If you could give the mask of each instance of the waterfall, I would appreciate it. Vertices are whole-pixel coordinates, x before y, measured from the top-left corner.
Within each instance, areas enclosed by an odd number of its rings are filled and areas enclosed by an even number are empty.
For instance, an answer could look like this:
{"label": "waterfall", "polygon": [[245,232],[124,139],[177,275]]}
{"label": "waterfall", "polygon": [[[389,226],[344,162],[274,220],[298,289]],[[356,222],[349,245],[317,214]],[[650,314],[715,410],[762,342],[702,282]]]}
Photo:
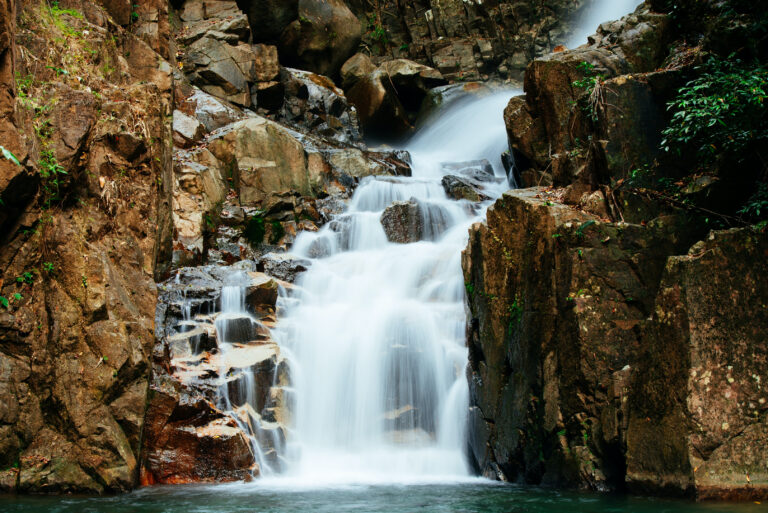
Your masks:
{"label": "waterfall", "polygon": [[592,0],[591,5],[585,8],[584,12],[580,15],[576,21],[577,28],[571,38],[567,41],[566,45],[570,48],[575,48],[586,43],[587,36],[593,34],[601,23],[613,20],[617,20],[626,15],[634,11],[642,2],[642,0]]}
{"label": "waterfall", "polygon": [[[346,211],[316,233],[303,232],[293,246],[293,254],[313,260],[309,270],[299,277],[292,291],[279,298],[279,323],[272,335],[289,361],[295,395],[292,427],[287,446],[288,474],[306,483],[391,482],[429,479],[454,480],[470,476],[464,455],[468,389],[466,377],[467,353],[465,342],[465,289],[460,259],[467,242],[469,226],[483,215],[490,202],[481,205],[449,199],[440,181],[445,174],[460,174],[463,161],[476,178],[479,172],[470,161],[488,159],[482,193],[494,199],[508,188],[500,157],[507,144],[502,112],[513,92],[507,90],[482,97],[464,96],[433,117],[404,147],[412,154],[413,177],[368,177],[361,182]],[[390,243],[381,222],[382,212],[395,201],[416,201],[422,227],[420,240],[406,244]]]}

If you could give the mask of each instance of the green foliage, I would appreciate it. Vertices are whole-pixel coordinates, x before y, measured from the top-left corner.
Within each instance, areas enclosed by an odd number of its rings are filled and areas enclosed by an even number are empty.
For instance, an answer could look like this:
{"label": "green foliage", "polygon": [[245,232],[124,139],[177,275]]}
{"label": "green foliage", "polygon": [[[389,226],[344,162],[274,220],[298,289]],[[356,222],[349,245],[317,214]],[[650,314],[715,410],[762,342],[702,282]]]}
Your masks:
{"label": "green foliage", "polygon": [[26,271],[21,275],[16,278],[17,283],[33,284],[34,280],[34,275],[31,271]]}
{"label": "green foliage", "polygon": [[465,286],[467,293],[470,297],[473,296],[475,290],[473,284],[469,282],[467,282],[466,281]]}
{"label": "green foliage", "polygon": [[277,244],[282,239],[285,234],[285,231],[282,225],[279,221],[272,221],[271,226],[272,227],[270,241],[271,244]]}
{"label": "green foliage", "polygon": [[3,308],[8,309],[9,307],[9,302],[7,298],[3,296],[0,296],[0,306],[5,307]]}
{"label": "green foliage", "polygon": [[265,220],[263,212],[257,212],[257,214],[248,220],[243,231],[243,235],[253,247],[263,243],[265,234],[266,234]]}
{"label": "green foliage", "polygon": [[723,60],[712,57],[703,65],[696,68],[701,74],[680,89],[675,99],[668,104],[668,108],[673,114],[669,125],[663,132],[664,138],[661,144],[663,150],[681,155],[694,150],[698,158],[704,165],[724,156],[739,162],[745,159],[749,151],[768,141],[768,68],[762,65],[746,66],[739,59]]}
{"label": "green foliage", "polygon": [[586,94],[577,101],[583,113],[595,124],[599,121],[601,113],[604,109],[604,94],[603,90],[604,76],[597,73],[594,65],[585,61],[583,61],[576,66],[584,75],[582,79],[573,82],[574,87],[584,90]]}
{"label": "green foliage", "polygon": [[768,183],[760,183],[756,192],[751,197],[739,212],[740,215],[753,220],[760,220],[768,217]]}
{"label": "green foliage", "polygon": [[523,305],[522,300],[518,297],[516,297],[514,302],[508,307],[509,318],[508,327],[508,335],[511,336],[514,332],[515,328],[519,325],[522,320],[523,312]]}
{"label": "green foliage", "polygon": [[44,262],[42,265],[44,271],[45,271],[49,273],[53,273],[55,269],[53,263],[49,262]]}
{"label": "green foliage", "polygon": [[51,204],[61,199],[60,193],[63,177],[63,175],[68,175],[66,171],[56,158],[53,150],[45,149],[40,152],[39,169],[39,173],[42,180],[41,184],[44,192],[44,207],[49,208]]}
{"label": "green foliage", "polygon": [[21,166],[21,164],[17,157],[10,151],[5,148],[2,146],[0,146],[0,154],[6,159],[19,166]]}

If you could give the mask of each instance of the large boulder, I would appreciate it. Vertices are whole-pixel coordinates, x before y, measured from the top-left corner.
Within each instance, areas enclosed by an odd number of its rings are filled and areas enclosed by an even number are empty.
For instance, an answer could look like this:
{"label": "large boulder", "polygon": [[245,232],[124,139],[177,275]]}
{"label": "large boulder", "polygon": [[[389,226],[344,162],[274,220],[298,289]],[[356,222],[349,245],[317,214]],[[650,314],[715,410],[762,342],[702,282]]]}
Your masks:
{"label": "large boulder", "polygon": [[212,135],[209,145],[210,150],[225,166],[229,166],[235,171],[235,182],[242,204],[250,206],[259,205],[271,192],[287,192],[292,190],[306,196],[312,194],[307,158],[302,143],[283,127],[262,117],[252,117],[230,125]]}
{"label": "large boulder", "polygon": [[243,43],[232,44],[209,33],[192,43],[186,50],[185,61],[188,65],[185,69],[193,83],[210,94],[245,107],[252,106],[250,84],[258,82],[268,82],[276,78],[279,72],[276,47]]}
{"label": "large boulder", "polygon": [[299,18],[299,0],[247,0],[239,2],[248,16],[254,42],[277,43],[281,35],[288,25]]}
{"label": "large boulder", "polygon": [[400,59],[384,62],[379,68],[374,68],[370,60],[362,54],[357,54],[347,61],[342,68],[342,80],[350,102],[357,108],[362,125],[366,131],[376,135],[383,135],[391,137],[412,128],[424,100],[433,88],[446,84],[445,80],[439,71],[406,59]]}
{"label": "large boulder", "polygon": [[419,203],[414,199],[407,201],[397,201],[385,209],[381,216],[381,222],[388,240],[400,244],[416,242],[423,239],[424,233],[424,224]]}
{"label": "large boulder", "polygon": [[333,76],[337,75],[343,63],[357,49],[362,33],[361,23],[342,0],[299,0],[299,17],[289,24],[283,32],[280,39],[280,55],[288,65],[323,75]]}

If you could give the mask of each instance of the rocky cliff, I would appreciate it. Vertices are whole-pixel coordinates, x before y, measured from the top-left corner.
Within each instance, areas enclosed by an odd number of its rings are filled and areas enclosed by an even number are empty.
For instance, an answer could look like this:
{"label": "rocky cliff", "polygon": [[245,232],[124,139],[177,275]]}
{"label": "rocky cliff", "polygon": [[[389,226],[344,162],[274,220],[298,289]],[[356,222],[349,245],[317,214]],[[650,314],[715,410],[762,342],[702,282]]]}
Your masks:
{"label": "rocky cliff", "polygon": [[[1,35],[2,75],[3,144],[12,157],[0,159],[3,239],[0,326],[0,403],[0,460],[2,489],[43,493],[120,491],[132,489],[137,482],[154,332],[155,282],[170,254],[170,165],[171,65],[151,47],[169,45],[157,28],[157,12],[165,7],[160,3],[146,20],[133,18],[120,25],[110,10],[87,1],[51,3],[3,2]],[[142,37],[142,30],[156,39]]]}
{"label": "rocky cliff", "polygon": [[[533,61],[526,70],[525,95],[512,99],[505,113],[510,141],[510,170],[526,188],[507,193],[489,210],[487,222],[473,227],[463,261],[470,312],[468,334],[471,401],[469,454],[480,472],[497,479],[640,493],[686,495],[700,498],[759,499],[768,493],[764,439],[768,434],[765,391],[766,320],[765,253],[768,241],[763,224],[749,228],[751,218],[737,209],[765,178],[765,167],[745,147],[738,174],[724,153],[715,164],[688,157],[671,158],[663,150],[662,131],[671,121],[665,105],[702,69],[697,63],[720,50],[726,37],[733,37],[731,17],[715,5],[697,13],[702,22],[692,30],[694,10],[667,11],[663,5],[644,4],[631,16],[601,26],[588,45]],[[692,48],[672,29],[699,31],[699,47]],[[746,57],[765,59],[758,41],[740,46]],[[743,30],[763,22],[748,11],[738,11]],[[645,172],[655,181],[636,179]],[[723,228],[710,232],[711,223]]]}

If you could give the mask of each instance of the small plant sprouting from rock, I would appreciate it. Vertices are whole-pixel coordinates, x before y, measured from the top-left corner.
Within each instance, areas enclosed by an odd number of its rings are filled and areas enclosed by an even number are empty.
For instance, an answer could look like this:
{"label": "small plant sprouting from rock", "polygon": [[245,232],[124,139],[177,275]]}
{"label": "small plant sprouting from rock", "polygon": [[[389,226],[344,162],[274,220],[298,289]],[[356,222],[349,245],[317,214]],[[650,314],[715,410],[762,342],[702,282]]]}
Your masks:
{"label": "small plant sprouting from rock", "polygon": [[604,76],[597,73],[594,65],[583,60],[577,67],[585,76],[581,79],[573,82],[573,86],[584,90],[586,95],[579,99],[579,103],[583,112],[592,122],[597,123],[601,118],[604,112],[605,108]]}
{"label": "small plant sprouting from rock", "polygon": [[508,335],[511,337],[515,330],[522,320],[523,314],[523,305],[522,300],[517,296],[514,301],[508,308],[509,317],[508,328]]}

